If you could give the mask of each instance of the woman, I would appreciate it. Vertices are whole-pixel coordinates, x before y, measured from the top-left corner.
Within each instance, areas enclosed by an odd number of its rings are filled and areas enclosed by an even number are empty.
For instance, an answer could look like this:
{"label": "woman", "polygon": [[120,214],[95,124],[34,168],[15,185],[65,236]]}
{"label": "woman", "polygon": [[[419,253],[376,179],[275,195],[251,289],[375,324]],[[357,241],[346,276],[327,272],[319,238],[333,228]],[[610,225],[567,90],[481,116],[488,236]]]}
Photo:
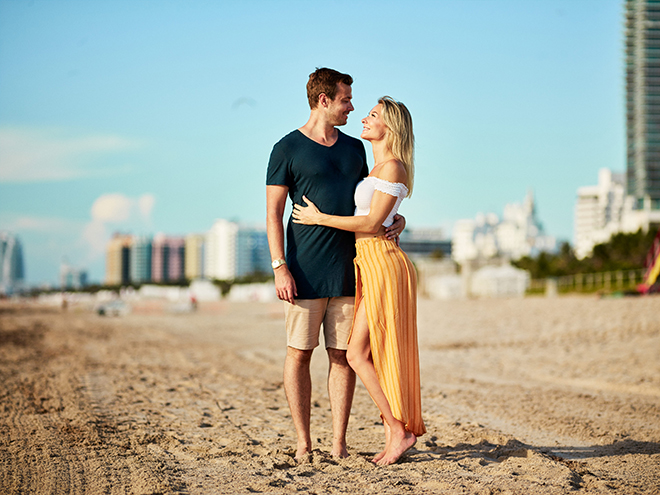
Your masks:
{"label": "woman", "polygon": [[403,453],[414,445],[418,437],[426,432],[422,418],[416,321],[416,274],[411,262],[395,241],[374,234],[381,232],[381,226],[390,226],[402,200],[412,193],[414,169],[414,140],[411,116],[404,104],[384,96],[363,120],[362,138],[371,142],[374,156],[374,166],[368,177],[357,185],[355,195],[356,207],[355,216],[346,217],[323,214],[307,197],[302,196],[308,206],[294,205],[293,222],[309,225],[320,225],[355,232],[357,256],[355,260],[357,288],[353,327],[348,346],[347,359],[364,384],[380,411],[385,430],[386,442],[384,450],[374,457],[373,461],[380,465],[388,465],[397,461]]}

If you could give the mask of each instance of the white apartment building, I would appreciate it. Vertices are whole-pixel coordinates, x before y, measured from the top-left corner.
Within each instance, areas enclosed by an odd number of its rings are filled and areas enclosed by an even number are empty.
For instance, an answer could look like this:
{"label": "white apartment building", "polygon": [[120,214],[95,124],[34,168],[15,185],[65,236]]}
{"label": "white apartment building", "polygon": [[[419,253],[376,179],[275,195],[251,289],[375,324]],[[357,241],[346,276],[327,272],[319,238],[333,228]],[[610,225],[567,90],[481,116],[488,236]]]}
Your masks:
{"label": "white apartment building", "polygon": [[616,174],[607,169],[600,169],[598,176],[598,184],[594,186],[586,186],[578,188],[575,210],[574,231],[575,253],[577,258],[581,259],[589,255],[596,244],[607,242],[611,235],[621,230],[625,198],[625,179],[624,174]]}
{"label": "white apartment building", "polygon": [[578,188],[576,201],[574,221],[575,251],[576,257],[581,259],[590,255],[595,245],[607,242],[615,233],[631,233],[640,230],[647,231],[660,223],[660,210],[652,210],[649,205],[642,209],[636,209],[637,203],[634,197],[626,194],[626,178],[624,173],[614,173],[608,169],[600,169],[598,176],[598,184],[594,186],[586,186]]}
{"label": "white apartment building", "polygon": [[224,219],[218,219],[214,223],[210,230],[206,233],[206,243],[204,266],[205,264],[205,276],[212,279],[227,280],[233,280],[236,276],[236,250],[238,231],[238,224]]}
{"label": "white apartment building", "polygon": [[498,256],[514,260],[518,259],[524,256],[532,256],[542,251],[556,251],[556,238],[544,234],[542,224],[537,220],[533,194],[529,192],[523,203],[512,203],[505,206],[502,220],[494,213],[478,214],[474,220],[468,219],[457,221],[452,232],[452,258],[459,263],[472,260],[492,258]]}
{"label": "white apartment building", "polygon": [[257,272],[270,273],[271,269],[271,263],[266,232],[265,228],[247,226],[219,218],[213,225],[206,235],[204,250],[204,276],[211,279],[230,280]]}

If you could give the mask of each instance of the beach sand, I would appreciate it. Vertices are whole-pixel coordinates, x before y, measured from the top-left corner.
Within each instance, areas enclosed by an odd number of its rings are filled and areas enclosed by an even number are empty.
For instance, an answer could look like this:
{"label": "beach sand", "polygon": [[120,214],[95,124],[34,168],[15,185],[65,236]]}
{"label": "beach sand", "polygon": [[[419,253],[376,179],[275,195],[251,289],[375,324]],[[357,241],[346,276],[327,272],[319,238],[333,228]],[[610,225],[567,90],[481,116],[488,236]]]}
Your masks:
{"label": "beach sand", "polygon": [[325,383],[327,362],[324,350],[316,350],[313,360],[312,435],[315,449],[305,464],[294,463],[295,436],[281,382],[285,346],[281,303],[201,303],[197,313],[172,314],[160,303],[135,305],[131,314],[117,318],[101,317],[87,309],[70,306],[68,311],[31,305],[0,303],[0,494],[172,494],[324,493],[383,494],[417,493],[470,494],[660,493],[660,297],[610,299],[593,296],[419,302],[419,333],[424,417],[428,431],[397,465],[377,468],[368,459],[384,446],[379,414],[361,383],[357,388],[348,433],[350,458],[337,460],[330,457],[331,419]]}

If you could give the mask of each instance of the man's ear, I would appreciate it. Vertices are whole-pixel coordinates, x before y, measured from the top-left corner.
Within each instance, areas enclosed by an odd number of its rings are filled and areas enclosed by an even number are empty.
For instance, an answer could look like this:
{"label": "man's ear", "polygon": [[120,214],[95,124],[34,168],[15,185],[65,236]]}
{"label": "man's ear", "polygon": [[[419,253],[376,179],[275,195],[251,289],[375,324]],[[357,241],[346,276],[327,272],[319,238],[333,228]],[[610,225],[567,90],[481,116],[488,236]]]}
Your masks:
{"label": "man's ear", "polygon": [[324,107],[322,108],[327,108],[330,100],[325,93],[320,93],[318,99],[319,106]]}

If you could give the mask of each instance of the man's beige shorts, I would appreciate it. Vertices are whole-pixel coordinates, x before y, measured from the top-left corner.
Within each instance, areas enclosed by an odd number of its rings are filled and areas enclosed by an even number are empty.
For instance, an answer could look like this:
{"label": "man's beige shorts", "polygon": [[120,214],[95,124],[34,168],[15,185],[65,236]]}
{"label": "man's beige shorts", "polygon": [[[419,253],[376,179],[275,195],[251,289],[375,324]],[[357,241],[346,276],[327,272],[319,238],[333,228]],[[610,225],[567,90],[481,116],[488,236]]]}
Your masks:
{"label": "man's beige shorts", "polygon": [[354,305],[354,297],[335,297],[331,298],[311,299],[296,299],[294,305],[284,301],[286,319],[287,345],[300,350],[311,350],[318,346],[321,324],[323,328],[324,338],[326,348],[346,350],[352,324]]}

